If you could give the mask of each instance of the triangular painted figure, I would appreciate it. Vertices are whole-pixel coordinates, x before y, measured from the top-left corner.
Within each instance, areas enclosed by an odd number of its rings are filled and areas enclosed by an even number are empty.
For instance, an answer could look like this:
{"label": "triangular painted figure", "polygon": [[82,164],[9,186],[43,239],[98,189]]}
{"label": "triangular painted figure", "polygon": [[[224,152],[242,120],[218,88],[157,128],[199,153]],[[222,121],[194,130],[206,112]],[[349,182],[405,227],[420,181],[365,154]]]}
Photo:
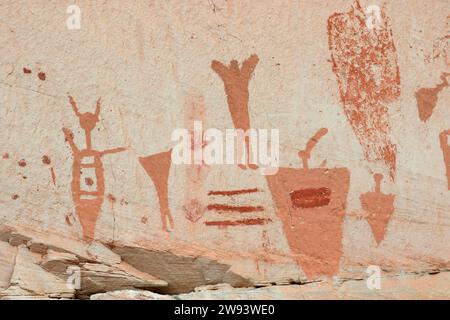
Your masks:
{"label": "triangular painted figure", "polygon": [[395,195],[391,194],[385,194],[381,192],[381,181],[383,178],[383,174],[374,174],[375,186],[375,191],[366,193],[360,196],[360,199],[362,207],[368,214],[367,220],[370,225],[376,241],[378,245],[384,238],[387,226],[394,211],[394,203]]}
{"label": "triangular painted figure", "polygon": [[163,230],[168,231],[167,226],[167,221],[168,219],[171,228],[174,229],[174,223],[172,215],[170,211],[168,200],[168,182],[169,174],[171,163],[171,154],[172,150],[167,151],[145,157],[140,157],[139,160],[140,163],[147,173],[152,180],[156,189],[159,201],[160,210],[162,225]]}

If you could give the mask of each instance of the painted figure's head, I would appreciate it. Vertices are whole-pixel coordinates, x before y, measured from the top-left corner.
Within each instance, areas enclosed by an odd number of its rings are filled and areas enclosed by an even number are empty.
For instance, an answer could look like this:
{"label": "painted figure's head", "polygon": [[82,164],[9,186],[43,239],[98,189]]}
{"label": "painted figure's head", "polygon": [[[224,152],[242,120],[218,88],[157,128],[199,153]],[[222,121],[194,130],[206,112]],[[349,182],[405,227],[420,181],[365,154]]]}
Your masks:
{"label": "painted figure's head", "polygon": [[87,132],[89,132],[93,130],[99,120],[100,107],[101,103],[101,98],[98,99],[96,105],[95,113],[88,112],[84,113],[80,113],[76,104],[73,98],[74,97],[69,96],[70,104],[71,104],[73,108],[75,113],[79,119],[80,127]]}

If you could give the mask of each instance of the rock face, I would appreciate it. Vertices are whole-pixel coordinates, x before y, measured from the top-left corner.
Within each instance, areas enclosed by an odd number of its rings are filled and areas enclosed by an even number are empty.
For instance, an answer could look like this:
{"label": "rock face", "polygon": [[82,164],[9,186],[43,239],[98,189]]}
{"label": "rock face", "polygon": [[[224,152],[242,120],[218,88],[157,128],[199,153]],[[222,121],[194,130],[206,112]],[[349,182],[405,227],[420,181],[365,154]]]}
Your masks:
{"label": "rock face", "polygon": [[136,290],[118,290],[116,291],[111,291],[111,292],[95,294],[90,296],[90,300],[174,300],[174,298],[170,296],[166,295],[162,295],[148,291]]}
{"label": "rock face", "polygon": [[[10,244],[11,237],[18,239],[17,234],[10,231],[2,232],[4,238],[8,238],[5,234],[12,234],[8,240],[0,243],[2,250],[0,257],[1,274],[0,283],[0,298],[4,299],[27,298],[37,299],[52,298],[88,298],[93,294],[124,289],[153,289],[167,287],[168,283],[142,271],[136,269],[125,262],[121,261],[120,257],[103,245],[91,243],[86,249],[85,254],[91,258],[71,253],[62,248],[55,247],[48,249],[48,244],[40,243],[40,253],[32,252],[31,248],[36,248],[35,241],[28,241],[29,245],[21,244],[15,247]],[[93,252],[99,254],[94,256]]]}
{"label": "rock face", "polygon": [[391,299],[450,299],[450,116],[449,101],[448,0],[420,1],[406,6],[388,0],[382,8],[365,0],[288,3],[196,0],[171,4],[164,0],[91,3],[82,0],[66,16],[56,17],[54,12],[67,12],[66,4],[55,0],[29,3],[26,11],[13,1],[0,2],[0,11],[10,13],[0,25],[0,269],[0,299]]}

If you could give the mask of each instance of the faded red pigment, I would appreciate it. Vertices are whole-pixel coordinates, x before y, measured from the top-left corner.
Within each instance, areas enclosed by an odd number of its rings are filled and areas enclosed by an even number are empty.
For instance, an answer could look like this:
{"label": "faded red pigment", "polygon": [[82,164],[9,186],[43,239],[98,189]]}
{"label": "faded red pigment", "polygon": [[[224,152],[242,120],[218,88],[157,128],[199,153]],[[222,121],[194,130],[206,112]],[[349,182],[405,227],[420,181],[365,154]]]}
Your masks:
{"label": "faded red pigment", "polygon": [[256,188],[252,188],[250,189],[231,190],[225,191],[209,191],[208,194],[210,196],[216,195],[219,196],[230,196],[243,194],[254,193],[260,191]]}
{"label": "faded red pigment", "polygon": [[260,206],[236,206],[221,204],[211,204],[207,206],[207,210],[212,210],[222,212],[238,212],[242,213],[251,212],[260,212],[264,211],[264,207]]}
{"label": "faded red pigment", "polygon": [[398,98],[400,94],[400,74],[397,59],[397,54],[387,16],[381,11],[383,23],[378,29],[369,29],[366,25],[366,16],[357,0],[352,9],[345,13],[336,13],[328,18],[328,29],[329,47],[332,59],[332,68],[338,80],[340,95],[347,118],[363,149],[366,160],[373,162],[380,161],[386,165],[389,170],[391,179],[395,180],[397,147],[391,142],[390,137],[391,126],[389,121],[388,104]]}
{"label": "faded red pigment", "polygon": [[[56,185],[56,175],[53,167],[50,167],[50,173],[53,185]],[[51,160],[49,156],[45,155],[42,158],[42,163],[46,165],[51,165]]]}
{"label": "faded red pigment", "polygon": [[205,225],[210,226],[224,227],[233,226],[244,226],[263,225],[271,222],[271,219],[259,218],[247,218],[249,219],[236,220],[206,221],[205,220]]}
{"label": "faded red pigment", "polygon": [[[207,177],[209,172],[209,168],[205,163],[195,164],[194,163],[185,167],[185,187],[189,192],[185,193],[183,208],[184,215],[186,219],[194,223],[201,219],[204,215],[206,210],[206,199],[204,187],[204,182]],[[195,132],[193,127],[194,121],[204,121],[206,108],[205,106],[204,97],[199,94],[191,93],[187,95],[184,107],[184,119],[185,127],[188,128],[191,136],[191,147],[192,151],[203,149],[206,146],[207,142],[204,138],[204,132]]]}

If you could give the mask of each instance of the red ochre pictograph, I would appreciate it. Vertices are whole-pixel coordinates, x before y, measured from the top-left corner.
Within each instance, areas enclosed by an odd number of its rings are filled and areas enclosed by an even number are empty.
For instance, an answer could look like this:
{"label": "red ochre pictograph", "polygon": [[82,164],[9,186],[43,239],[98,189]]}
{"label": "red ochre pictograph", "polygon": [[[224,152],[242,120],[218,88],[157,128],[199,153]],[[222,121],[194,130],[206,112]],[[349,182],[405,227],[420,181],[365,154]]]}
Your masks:
{"label": "red ochre pictograph", "polygon": [[360,196],[360,199],[362,207],[367,213],[367,219],[374,235],[377,244],[379,244],[384,238],[389,221],[394,211],[394,205],[395,195],[391,194],[385,194],[381,192],[381,182],[383,178],[382,174],[374,174],[375,190],[372,192],[368,192]]}
{"label": "red ochre pictograph", "polygon": [[[240,68],[237,60],[231,60],[229,67],[220,62],[215,60],[212,60],[211,67],[220,77],[223,80],[225,92],[227,96],[228,107],[232,118],[233,123],[236,129],[241,129],[244,131],[250,130],[250,122],[248,102],[249,102],[249,82],[259,60],[258,55],[254,54],[244,61]],[[249,137],[245,136],[245,148],[247,163],[250,157],[250,150]],[[240,159],[242,154],[242,146],[239,145],[237,151],[238,159]],[[248,163],[248,168],[257,170],[258,166],[254,164]],[[245,165],[240,164],[239,167],[243,169],[247,169]]]}
{"label": "red ochre pictograph", "polygon": [[[206,199],[204,187],[204,182],[209,173],[209,167],[202,160],[199,164],[194,162],[193,164],[186,166],[185,173],[185,188],[186,192],[184,198],[183,210],[185,218],[193,223],[195,223],[201,219],[204,215],[206,210]],[[186,128],[189,128],[191,139],[191,148],[193,155],[199,150],[203,150],[207,144],[203,131],[197,132],[194,130],[193,123],[196,121],[204,121],[206,108],[205,106],[204,97],[199,94],[191,93],[187,95],[185,103],[184,116],[184,120]]]}
{"label": "red ochre pictograph", "polygon": [[168,198],[168,182],[171,163],[171,154],[172,150],[170,150],[148,156],[139,158],[140,163],[153,182],[156,190],[159,202],[161,220],[162,224],[162,229],[165,231],[169,231],[167,224],[167,220],[171,228],[174,229],[174,221],[170,210]]}
{"label": "red ochre pictograph", "polygon": [[450,73],[442,73],[440,78],[442,82],[431,88],[420,88],[415,92],[415,96],[417,103],[418,110],[421,121],[426,122],[431,116],[437,104],[438,100],[438,95],[444,88],[449,87],[449,83],[446,77],[450,76]]}
{"label": "red ochre pictograph", "polygon": [[100,213],[104,198],[105,189],[104,170],[101,157],[107,154],[112,154],[127,150],[121,147],[102,151],[92,150],[91,133],[99,119],[101,103],[101,99],[99,98],[96,105],[95,113],[80,113],[75,100],[69,95],[70,103],[76,115],[79,119],[80,126],[85,132],[86,149],[79,149],[74,142],[74,137],[72,132],[67,128],[63,128],[65,139],[69,144],[73,155],[72,176],[71,191],[76,213],[78,216],[82,227],[83,235],[83,239],[88,242],[92,242],[94,238],[96,221]]}
{"label": "red ochre pictograph", "polygon": [[449,141],[450,133],[450,129],[441,132],[439,136],[440,144],[443,154],[444,161],[447,179],[448,185],[448,190],[450,190],[450,146]]}
{"label": "red ochre pictograph", "polygon": [[342,254],[342,226],[345,213],[350,180],[350,172],[345,168],[309,168],[308,162],[312,150],[320,138],[327,133],[327,129],[322,127],[308,142],[306,148],[298,153],[303,165],[302,169],[280,167],[278,174],[266,176],[269,188],[276,207],[276,213],[282,222],[289,246],[298,264],[303,270],[308,278],[312,278],[323,275],[328,276],[335,275],[339,270],[339,265]]}
{"label": "red ochre pictograph", "polygon": [[366,16],[357,0],[351,10],[345,13],[335,13],[328,18],[328,37],[332,60],[332,69],[337,78],[341,98],[346,115],[363,149],[364,155],[367,161],[384,163],[389,171],[391,179],[395,180],[396,170],[396,159],[397,149],[390,139],[391,126],[388,113],[388,104],[396,100],[400,94],[400,75],[395,47],[388,17],[381,11],[382,22],[379,28],[370,29],[366,25]]}

